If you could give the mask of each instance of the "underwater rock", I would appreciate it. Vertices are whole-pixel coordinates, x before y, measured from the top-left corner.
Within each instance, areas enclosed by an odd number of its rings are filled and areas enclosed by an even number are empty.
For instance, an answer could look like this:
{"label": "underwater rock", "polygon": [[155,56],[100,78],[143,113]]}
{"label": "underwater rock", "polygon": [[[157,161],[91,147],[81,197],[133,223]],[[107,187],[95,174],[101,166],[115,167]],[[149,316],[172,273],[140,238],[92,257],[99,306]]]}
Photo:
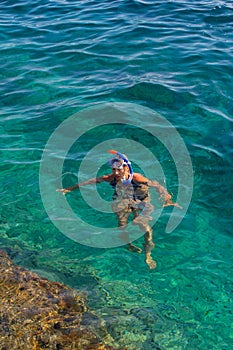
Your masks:
{"label": "underwater rock", "polygon": [[[0,312],[0,350],[16,349],[31,350],[50,349],[54,350],[79,349],[96,350],[115,349],[110,346],[108,341],[112,340],[100,320],[96,321],[96,316],[89,311],[87,309],[85,296],[74,290],[60,283],[50,281],[40,277],[36,274],[14,264],[7,254],[7,253],[0,251],[0,293],[1,297]],[[92,322],[95,328],[91,328]]]}

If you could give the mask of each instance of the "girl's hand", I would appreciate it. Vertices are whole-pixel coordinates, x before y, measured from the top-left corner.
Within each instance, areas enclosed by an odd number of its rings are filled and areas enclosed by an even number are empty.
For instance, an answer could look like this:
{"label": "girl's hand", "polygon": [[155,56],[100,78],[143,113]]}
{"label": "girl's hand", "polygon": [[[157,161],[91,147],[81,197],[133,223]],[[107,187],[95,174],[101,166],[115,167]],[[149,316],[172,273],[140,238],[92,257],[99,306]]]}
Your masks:
{"label": "girl's hand", "polygon": [[181,209],[182,209],[184,208],[177,203],[175,203],[171,201],[168,201],[164,203],[163,206],[164,207],[169,206],[173,206],[177,207]]}
{"label": "girl's hand", "polygon": [[181,209],[183,209],[182,206],[181,207],[178,203],[174,203],[171,199],[173,197],[169,194],[167,194],[163,197],[165,200],[165,204],[164,202],[163,207],[170,206],[175,206]]}
{"label": "girl's hand", "polygon": [[71,190],[69,189],[64,189],[66,188],[62,189],[58,189],[55,191],[60,192],[64,195],[67,193],[71,192]]}

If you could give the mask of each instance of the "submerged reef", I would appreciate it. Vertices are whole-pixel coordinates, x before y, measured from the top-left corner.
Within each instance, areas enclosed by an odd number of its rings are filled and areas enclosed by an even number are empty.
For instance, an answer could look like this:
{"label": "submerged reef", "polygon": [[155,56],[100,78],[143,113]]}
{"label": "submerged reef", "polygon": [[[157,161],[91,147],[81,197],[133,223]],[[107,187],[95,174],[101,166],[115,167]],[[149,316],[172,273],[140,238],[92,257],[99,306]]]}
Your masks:
{"label": "submerged reef", "polygon": [[99,350],[116,349],[108,344],[112,344],[113,342],[106,330],[102,321],[87,309],[86,299],[84,295],[60,283],[50,281],[40,277],[36,274],[14,264],[5,251],[0,251],[0,293],[1,297],[0,308],[0,350],[16,349],[33,350],[47,349],[58,350],[71,350],[76,349]]}

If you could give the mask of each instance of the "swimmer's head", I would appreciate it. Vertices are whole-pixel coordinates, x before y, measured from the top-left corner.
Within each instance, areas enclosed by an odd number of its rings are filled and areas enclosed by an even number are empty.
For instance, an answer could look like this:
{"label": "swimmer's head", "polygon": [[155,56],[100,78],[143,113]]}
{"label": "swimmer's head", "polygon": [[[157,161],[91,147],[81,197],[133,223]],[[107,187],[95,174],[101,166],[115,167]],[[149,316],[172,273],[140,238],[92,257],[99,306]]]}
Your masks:
{"label": "swimmer's head", "polygon": [[133,176],[133,172],[131,164],[127,157],[123,154],[119,152],[112,150],[111,150],[108,152],[115,155],[115,157],[109,160],[109,164],[111,167],[114,173],[120,174],[118,175],[124,174],[124,170],[126,166],[128,167],[129,171],[130,174],[128,179],[127,180],[124,176],[121,180],[124,185],[129,184],[131,183]]}
{"label": "swimmer's head", "polygon": [[123,169],[124,166],[127,166],[126,162],[121,159],[117,157],[118,158],[114,157],[116,158],[113,158],[109,160],[109,164],[112,169],[115,168],[121,170],[119,169]]}

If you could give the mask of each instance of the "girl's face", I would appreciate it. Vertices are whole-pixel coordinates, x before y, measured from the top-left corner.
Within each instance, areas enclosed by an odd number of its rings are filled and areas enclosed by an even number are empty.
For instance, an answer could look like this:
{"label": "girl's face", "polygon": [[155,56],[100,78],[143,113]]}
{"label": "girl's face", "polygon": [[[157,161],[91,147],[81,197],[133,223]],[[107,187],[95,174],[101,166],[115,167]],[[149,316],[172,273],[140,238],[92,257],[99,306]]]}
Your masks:
{"label": "girl's face", "polygon": [[112,173],[113,173],[116,179],[123,179],[125,171],[125,170],[122,166],[122,168],[113,167],[112,169]]}
{"label": "girl's face", "polygon": [[115,162],[112,166],[112,172],[117,180],[122,179],[125,177],[126,173],[127,170],[125,166],[123,166],[121,161],[117,162]]}

